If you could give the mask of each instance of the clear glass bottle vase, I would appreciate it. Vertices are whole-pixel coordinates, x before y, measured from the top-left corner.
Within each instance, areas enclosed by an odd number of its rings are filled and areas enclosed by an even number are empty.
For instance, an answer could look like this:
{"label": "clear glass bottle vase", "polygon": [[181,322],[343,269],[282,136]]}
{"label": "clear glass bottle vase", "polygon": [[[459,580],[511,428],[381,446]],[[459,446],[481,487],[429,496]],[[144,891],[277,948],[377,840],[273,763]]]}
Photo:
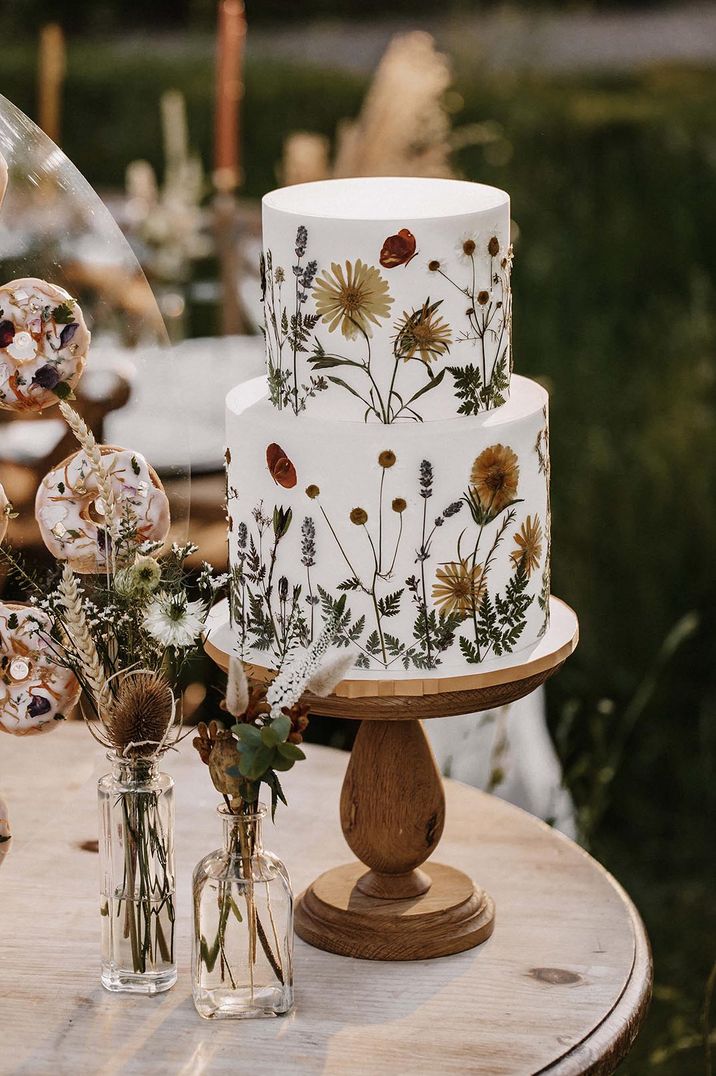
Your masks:
{"label": "clear glass bottle vase", "polygon": [[199,862],[193,875],[194,919],[192,965],[194,1003],[199,1014],[206,1018],[246,1018],[285,1015],[293,1008],[293,895],[287,869],[277,857],[263,850],[261,827],[267,809],[260,805],[253,813],[233,814],[226,807],[218,808],[224,831],[223,847],[211,853]]}
{"label": "clear glass bottle vase", "polygon": [[101,912],[102,931],[101,982],[107,990],[151,995],[168,990],[176,983],[175,942],[174,786],[172,778],[158,771],[154,759],[126,759],[109,754],[112,771],[101,778],[98,784],[100,828]]}

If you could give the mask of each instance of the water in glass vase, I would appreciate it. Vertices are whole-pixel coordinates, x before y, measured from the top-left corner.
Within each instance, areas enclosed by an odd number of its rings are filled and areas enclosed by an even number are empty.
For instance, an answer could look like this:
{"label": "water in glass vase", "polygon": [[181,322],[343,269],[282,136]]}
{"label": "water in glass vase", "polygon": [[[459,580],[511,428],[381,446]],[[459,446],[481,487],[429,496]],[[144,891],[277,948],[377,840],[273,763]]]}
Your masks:
{"label": "water in glass vase", "polygon": [[261,824],[266,812],[262,807],[251,813],[232,814],[225,807],[218,810],[224,824],[224,845],[201,860],[194,872],[193,996],[197,1012],[206,1019],[268,1017],[288,1014],[293,1006],[293,896],[286,868],[278,858],[262,849]]}
{"label": "water in glass vase", "polygon": [[125,760],[112,758],[114,769],[99,781],[101,883],[100,906],[102,929],[102,983],[109,991],[154,994],[170,989],[177,977],[174,951],[175,935],[175,888],[173,854],[174,811],[173,806],[173,782],[169,776],[157,772],[156,763],[150,760]]}

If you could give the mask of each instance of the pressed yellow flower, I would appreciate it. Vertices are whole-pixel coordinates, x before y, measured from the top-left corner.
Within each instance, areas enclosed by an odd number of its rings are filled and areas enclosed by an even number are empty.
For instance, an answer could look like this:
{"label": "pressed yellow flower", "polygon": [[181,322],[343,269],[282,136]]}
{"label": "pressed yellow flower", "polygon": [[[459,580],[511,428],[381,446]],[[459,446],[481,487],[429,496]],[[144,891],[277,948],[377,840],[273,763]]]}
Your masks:
{"label": "pressed yellow flower", "polygon": [[396,351],[406,362],[417,356],[426,364],[444,355],[449,351],[452,340],[450,327],[437,312],[439,304],[426,301],[419,311],[404,312],[401,321],[396,325],[397,333],[397,346]]}
{"label": "pressed yellow flower", "polygon": [[528,516],[520,529],[514,536],[516,547],[511,556],[512,561],[516,568],[522,568],[529,577],[539,566],[542,553],[542,530],[538,515]]}
{"label": "pressed yellow flower", "polygon": [[353,524],[359,526],[367,524],[368,517],[367,513],[362,507],[355,507],[350,513],[350,519]]}
{"label": "pressed yellow flower", "polygon": [[311,499],[314,499],[318,497],[320,493],[320,490],[318,486],[314,484],[310,484],[305,490],[306,495]]}
{"label": "pressed yellow flower", "polygon": [[332,333],[339,326],[344,337],[354,339],[360,331],[372,337],[371,325],[380,325],[380,319],[388,318],[393,300],[389,293],[389,287],[377,268],[368,265],[358,259],[354,265],[349,261],[345,261],[345,269],[339,263],[332,263],[330,273],[326,270],[317,279],[313,290],[316,312]]}
{"label": "pressed yellow flower", "polygon": [[514,500],[517,494],[519,474],[518,457],[511,448],[498,444],[487,448],[475,459],[471,473],[471,484],[482,505],[494,515],[500,512]]}
{"label": "pressed yellow flower", "polygon": [[470,568],[467,561],[448,562],[436,570],[436,581],[433,586],[432,597],[439,611],[446,614],[457,612],[464,616],[469,615],[477,605],[485,590],[482,565],[476,564]]}
{"label": "pressed yellow flower", "polygon": [[382,468],[387,469],[395,465],[397,459],[395,453],[391,450],[383,450],[378,457],[378,463]]}
{"label": "pressed yellow flower", "polygon": [[399,497],[392,500],[392,510],[398,514],[402,514],[407,507],[407,503],[405,499]]}

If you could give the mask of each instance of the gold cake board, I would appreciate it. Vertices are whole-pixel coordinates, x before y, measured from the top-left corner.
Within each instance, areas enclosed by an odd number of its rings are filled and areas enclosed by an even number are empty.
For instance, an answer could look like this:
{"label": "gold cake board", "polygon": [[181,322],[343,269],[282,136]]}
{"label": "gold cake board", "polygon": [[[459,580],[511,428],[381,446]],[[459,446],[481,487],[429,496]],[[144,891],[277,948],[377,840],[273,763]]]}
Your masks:
{"label": "gold cake board", "polygon": [[[431,862],[425,871],[421,867],[439,844],[445,820],[445,801],[442,780],[420,719],[478,712],[511,703],[537,688],[564,663],[578,643],[578,620],[571,608],[555,597],[550,599],[550,625],[537,646],[505,658],[500,667],[465,675],[380,680],[368,675],[347,680],[328,699],[307,695],[313,713],[361,721],[346,773],[340,803],[341,824],[346,841],[359,861],[334,868],[316,879],[296,901],[296,931],[307,943],[341,955],[381,960],[414,960],[453,954],[480,944],[493,933],[496,909],[490,896],[459,869]],[[212,610],[205,646],[208,654],[225,670],[233,646],[226,602]],[[255,680],[270,678],[272,671],[257,665],[247,668]]]}

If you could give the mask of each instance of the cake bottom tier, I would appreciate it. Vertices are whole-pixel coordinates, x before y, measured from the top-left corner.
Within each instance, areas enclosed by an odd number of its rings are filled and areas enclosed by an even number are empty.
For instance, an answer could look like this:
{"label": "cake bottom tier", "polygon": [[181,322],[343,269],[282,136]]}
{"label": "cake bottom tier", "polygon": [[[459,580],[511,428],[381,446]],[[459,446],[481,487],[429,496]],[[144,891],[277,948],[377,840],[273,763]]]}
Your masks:
{"label": "cake bottom tier", "polygon": [[336,630],[336,645],[354,650],[357,667],[389,677],[433,669],[468,672],[534,646],[549,625],[549,515],[548,394],[536,383],[514,376],[510,402],[486,414],[463,419],[384,426],[280,414],[267,402],[265,378],[242,383],[227,396],[227,483],[235,642],[242,657],[268,667],[278,664],[293,638],[309,644],[329,621]]}

